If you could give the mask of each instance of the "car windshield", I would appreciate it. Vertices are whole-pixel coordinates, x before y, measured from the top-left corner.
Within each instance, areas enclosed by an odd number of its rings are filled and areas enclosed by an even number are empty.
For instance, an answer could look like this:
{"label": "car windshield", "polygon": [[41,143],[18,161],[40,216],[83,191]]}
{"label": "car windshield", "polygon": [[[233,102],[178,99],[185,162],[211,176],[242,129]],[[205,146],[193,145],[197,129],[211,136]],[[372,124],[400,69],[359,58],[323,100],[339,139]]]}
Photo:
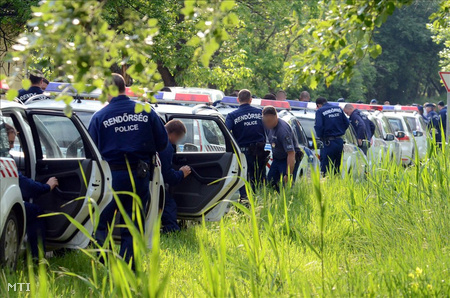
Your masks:
{"label": "car windshield", "polygon": [[402,131],[405,132],[405,130],[403,126],[401,119],[391,118],[390,117],[389,122],[393,130],[396,132]]}
{"label": "car windshield", "polygon": [[387,118],[382,116],[381,121],[380,121],[384,131],[386,132],[384,133],[388,133],[393,134],[393,131],[391,126]]}

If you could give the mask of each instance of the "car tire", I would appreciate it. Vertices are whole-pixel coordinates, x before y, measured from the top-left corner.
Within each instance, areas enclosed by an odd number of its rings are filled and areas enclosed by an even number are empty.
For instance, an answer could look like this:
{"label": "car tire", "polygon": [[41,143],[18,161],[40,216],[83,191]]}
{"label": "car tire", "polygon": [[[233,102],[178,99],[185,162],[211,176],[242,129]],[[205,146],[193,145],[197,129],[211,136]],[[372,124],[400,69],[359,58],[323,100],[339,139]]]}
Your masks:
{"label": "car tire", "polygon": [[20,238],[18,222],[15,212],[12,209],[6,220],[5,224],[0,241],[0,264],[5,267],[12,269],[15,269],[17,262],[19,252],[20,242]]}

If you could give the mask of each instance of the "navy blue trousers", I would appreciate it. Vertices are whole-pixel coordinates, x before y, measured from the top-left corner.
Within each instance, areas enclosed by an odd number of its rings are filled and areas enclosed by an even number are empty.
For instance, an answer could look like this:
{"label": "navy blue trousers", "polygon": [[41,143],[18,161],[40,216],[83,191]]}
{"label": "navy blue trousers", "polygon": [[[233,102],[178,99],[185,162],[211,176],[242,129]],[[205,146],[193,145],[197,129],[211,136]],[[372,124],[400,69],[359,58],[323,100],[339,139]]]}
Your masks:
{"label": "navy blue trousers", "polygon": [[[287,159],[273,159],[270,169],[267,176],[268,183],[273,186],[277,188],[281,180],[287,173]],[[300,161],[296,161],[295,165],[294,170],[293,180],[295,181],[297,172],[300,164]]]}
{"label": "navy blue trousers", "polygon": [[[116,210],[118,210],[116,201],[114,198],[101,213],[98,227],[95,236],[100,245],[103,245],[108,233],[108,226],[113,226],[112,221]],[[112,171],[112,187],[115,192],[124,191],[133,192],[131,181],[128,171]],[[149,185],[150,181],[150,177],[149,173],[145,178],[138,178],[135,171],[132,171],[136,189],[136,194],[140,197],[144,211],[150,198]],[[120,254],[127,262],[134,256],[132,236],[128,228],[121,228],[121,241]],[[133,198],[128,195],[118,195],[119,199],[129,217],[132,218]],[[145,217],[142,209],[140,211],[142,220],[145,221]],[[125,223],[121,216],[121,224]],[[145,222],[141,223],[145,226]]]}
{"label": "navy blue trousers", "polygon": [[168,233],[177,231],[181,230],[177,222],[177,207],[176,202],[172,196],[169,192],[170,191],[166,191],[165,194],[165,204],[162,215],[161,219],[162,227],[163,225],[162,232],[164,233]]}
{"label": "navy blue trousers", "polygon": [[[247,179],[251,184],[253,191],[255,191],[256,184],[262,184],[266,177],[266,159],[260,158],[248,153],[244,153],[247,161]],[[246,188],[244,186],[239,189],[241,198],[247,198]]]}
{"label": "navy blue trousers", "polygon": [[24,203],[26,215],[26,222],[27,242],[33,258],[39,258],[39,243],[42,243],[43,247],[43,251],[45,255],[45,218],[38,218],[39,215],[43,214],[43,211],[40,206],[25,201]]}
{"label": "navy blue trousers", "polygon": [[332,140],[328,142],[324,142],[324,147],[320,151],[320,158],[321,171],[324,175],[329,171],[336,174],[338,173],[341,165],[341,161],[343,149],[343,138],[337,138],[339,139]]}

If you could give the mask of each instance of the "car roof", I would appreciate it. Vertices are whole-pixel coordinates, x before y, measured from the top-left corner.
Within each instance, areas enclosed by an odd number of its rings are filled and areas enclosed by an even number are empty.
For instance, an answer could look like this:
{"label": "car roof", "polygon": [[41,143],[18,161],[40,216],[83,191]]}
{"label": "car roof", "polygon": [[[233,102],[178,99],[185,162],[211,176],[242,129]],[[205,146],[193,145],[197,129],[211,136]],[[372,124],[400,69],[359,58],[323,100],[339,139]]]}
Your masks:
{"label": "car roof", "polygon": [[[102,103],[101,101],[93,100],[80,100],[76,99],[70,104],[73,110],[73,111],[88,112],[95,112],[99,110],[104,107],[108,103]],[[26,105],[28,107],[34,109],[48,109],[62,111],[66,106],[65,102],[61,101],[56,101],[53,99],[42,99],[44,100],[35,101],[31,103]]]}
{"label": "car roof", "polygon": [[307,111],[306,114],[304,110],[302,110],[296,111],[294,110],[290,112],[298,118],[310,119],[314,120],[315,118],[315,112],[313,112]]}
{"label": "car roof", "polygon": [[26,106],[20,103],[19,103],[12,101],[4,100],[0,100],[0,108],[1,110],[11,108],[16,108],[24,110],[27,108]]}

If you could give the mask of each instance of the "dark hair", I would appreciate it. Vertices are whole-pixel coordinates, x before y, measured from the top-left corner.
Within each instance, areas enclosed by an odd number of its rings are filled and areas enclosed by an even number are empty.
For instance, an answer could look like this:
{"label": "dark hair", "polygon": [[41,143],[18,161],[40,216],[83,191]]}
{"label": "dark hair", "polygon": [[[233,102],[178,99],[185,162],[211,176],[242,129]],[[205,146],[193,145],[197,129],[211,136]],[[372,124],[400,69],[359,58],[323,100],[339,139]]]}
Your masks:
{"label": "dark hair", "polygon": [[299,98],[301,99],[304,98],[306,99],[307,97],[309,100],[310,96],[309,92],[305,91],[302,91]]}
{"label": "dark hair", "polygon": [[43,82],[47,84],[48,86],[49,82],[46,78],[41,79],[43,80]]}
{"label": "dark hair", "polygon": [[30,73],[29,78],[30,80],[32,85],[35,85],[40,83],[43,79],[42,77],[31,74]]}
{"label": "dark hair", "polygon": [[252,97],[251,93],[250,91],[246,89],[241,89],[238,94],[238,98],[239,102],[249,102]]}
{"label": "dark hair", "polygon": [[321,105],[325,104],[326,102],[327,104],[327,99],[323,97],[320,97],[316,99],[316,105],[320,104]]}
{"label": "dark hair", "polygon": [[439,101],[437,105],[440,106],[445,106],[444,102],[443,101]]}
{"label": "dark hair", "polygon": [[116,73],[112,73],[112,83],[118,87],[118,88],[119,93],[124,93],[126,89],[125,81],[122,75]]}
{"label": "dark hair", "polygon": [[166,129],[168,134],[170,134],[174,133],[179,136],[186,134],[186,128],[183,122],[179,120],[170,120],[165,126]]}
{"label": "dark hair", "polygon": [[164,92],[171,92],[171,89],[168,87],[164,87],[159,91]]}
{"label": "dark hair", "polygon": [[262,112],[263,116],[269,115],[273,115],[276,116],[277,114],[277,113],[276,109],[272,106],[268,106],[264,107],[264,108]]}
{"label": "dark hair", "polygon": [[264,95],[263,99],[274,100],[276,100],[276,96],[273,94],[271,93],[267,93],[269,94]]}

